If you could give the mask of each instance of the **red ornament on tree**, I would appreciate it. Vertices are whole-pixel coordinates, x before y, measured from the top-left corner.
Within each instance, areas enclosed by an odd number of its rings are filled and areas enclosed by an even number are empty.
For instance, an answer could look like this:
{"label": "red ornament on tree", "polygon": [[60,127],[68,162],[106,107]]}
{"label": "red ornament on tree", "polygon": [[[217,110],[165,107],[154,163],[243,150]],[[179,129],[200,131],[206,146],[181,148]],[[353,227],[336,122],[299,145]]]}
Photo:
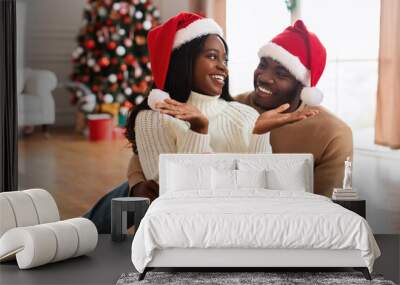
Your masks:
{"label": "red ornament on tree", "polygon": [[131,54],[129,54],[124,58],[126,63],[126,64],[131,65],[136,61],[135,57]]}
{"label": "red ornament on tree", "polygon": [[85,48],[90,49],[94,49],[96,45],[95,41],[91,39],[87,39],[89,40],[86,40],[84,46],[85,44]]}
{"label": "red ornament on tree", "polygon": [[117,44],[113,41],[112,41],[108,43],[107,48],[110,50],[114,50],[117,46]]}
{"label": "red ornament on tree", "polygon": [[103,57],[99,60],[99,65],[102,67],[107,67],[110,63],[110,61],[108,57],[105,56]]}
{"label": "red ornament on tree", "polygon": [[129,16],[125,16],[123,20],[124,24],[126,24],[127,25],[131,23],[131,18]]}
{"label": "red ornament on tree", "polygon": [[121,64],[120,68],[122,72],[123,71],[126,71],[127,69],[127,65],[125,64]]}
{"label": "red ornament on tree", "polygon": [[123,105],[129,109],[130,109],[134,106],[133,105],[131,102],[127,101],[125,101]]}
{"label": "red ornament on tree", "polygon": [[142,63],[145,64],[149,61],[149,60],[147,56],[143,56],[141,60]]}

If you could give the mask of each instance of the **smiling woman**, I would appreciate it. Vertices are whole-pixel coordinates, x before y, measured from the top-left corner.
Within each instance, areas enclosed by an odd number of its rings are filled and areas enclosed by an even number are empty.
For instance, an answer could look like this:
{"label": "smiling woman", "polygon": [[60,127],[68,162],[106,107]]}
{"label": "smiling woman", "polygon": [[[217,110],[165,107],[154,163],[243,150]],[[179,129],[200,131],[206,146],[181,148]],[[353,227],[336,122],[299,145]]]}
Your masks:
{"label": "smiling woman", "polygon": [[225,80],[228,76],[227,63],[227,55],[226,46],[221,38],[215,35],[209,35],[204,43],[203,49],[197,59],[196,59],[194,67],[197,72],[194,75],[193,80],[194,86],[194,91],[204,94],[209,94],[214,96],[218,96],[220,95],[225,84]]}
{"label": "smiling woman", "polygon": [[[193,153],[218,152],[270,152],[269,135],[265,130],[258,135],[252,132],[259,115],[255,110],[247,106],[232,101],[228,91],[227,47],[222,37],[221,29],[213,20],[204,18],[194,14],[181,13],[149,33],[149,47],[151,63],[156,62],[153,66],[153,74],[157,87],[169,93],[171,98],[157,104],[157,111],[145,110],[147,102],[142,103],[142,108],[135,109],[130,115],[127,128],[128,138],[137,149],[146,179],[158,181],[158,158],[160,153]],[[159,65],[160,57],[156,57],[161,49],[165,53],[168,46],[174,46],[165,65]],[[183,32],[187,38],[177,46],[175,42],[175,38],[181,39]],[[174,45],[162,40],[167,35],[171,36]],[[165,76],[165,82],[161,79]]]}

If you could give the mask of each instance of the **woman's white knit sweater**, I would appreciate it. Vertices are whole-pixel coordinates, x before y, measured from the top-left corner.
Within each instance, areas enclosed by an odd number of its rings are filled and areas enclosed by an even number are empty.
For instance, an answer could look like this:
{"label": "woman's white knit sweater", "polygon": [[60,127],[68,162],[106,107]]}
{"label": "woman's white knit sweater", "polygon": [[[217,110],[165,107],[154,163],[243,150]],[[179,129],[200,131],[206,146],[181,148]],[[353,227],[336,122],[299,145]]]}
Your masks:
{"label": "woman's white knit sweater", "polygon": [[159,155],[162,153],[206,153],[215,152],[244,153],[260,153],[271,152],[271,148],[269,142],[269,133],[261,135],[252,134],[254,126],[259,114],[255,109],[237,102],[228,102],[216,96],[208,96],[192,92],[187,103],[191,104],[198,108],[209,120],[208,134],[202,134],[192,131],[189,123],[155,111],[149,110],[141,111],[137,116],[135,124],[135,131],[136,141],[140,162],[146,179],[158,181],[159,176],[158,171]]}

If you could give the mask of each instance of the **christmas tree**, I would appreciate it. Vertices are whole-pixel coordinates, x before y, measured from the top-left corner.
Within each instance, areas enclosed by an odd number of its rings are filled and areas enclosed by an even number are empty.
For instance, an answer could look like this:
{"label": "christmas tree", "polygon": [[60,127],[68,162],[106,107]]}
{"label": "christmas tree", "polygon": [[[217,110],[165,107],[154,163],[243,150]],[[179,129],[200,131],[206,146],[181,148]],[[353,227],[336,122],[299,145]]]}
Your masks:
{"label": "christmas tree", "polygon": [[72,55],[73,67],[72,80],[82,87],[75,90],[72,99],[72,103],[79,103],[81,110],[88,113],[93,112],[108,112],[112,114],[130,106],[140,104],[151,85],[152,81],[147,45],[147,34],[150,29],[159,23],[159,12],[150,0],[87,0],[84,12],[84,20],[85,24],[81,29],[77,38],[78,44]]}

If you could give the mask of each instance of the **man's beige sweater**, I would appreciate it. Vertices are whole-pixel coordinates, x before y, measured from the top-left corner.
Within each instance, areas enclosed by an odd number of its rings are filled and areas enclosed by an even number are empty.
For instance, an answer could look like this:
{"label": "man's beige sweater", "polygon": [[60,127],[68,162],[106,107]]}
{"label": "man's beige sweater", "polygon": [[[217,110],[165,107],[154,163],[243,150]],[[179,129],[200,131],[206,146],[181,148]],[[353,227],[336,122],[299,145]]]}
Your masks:
{"label": "man's beige sweater", "polygon": [[[320,112],[317,116],[295,123],[287,125],[271,131],[270,138],[273,153],[311,153],[314,157],[314,193],[330,197],[334,187],[341,187],[343,178],[344,168],[344,162],[348,156],[352,157],[353,152],[352,131],[344,122],[322,107],[316,107]],[[127,176],[130,187],[145,180],[139,160],[137,156],[133,155],[129,163]],[[236,100],[244,104],[251,106],[261,113],[263,110],[253,103],[248,93],[235,97]],[[299,110],[306,107],[301,106]]]}
{"label": "man's beige sweater", "polygon": [[[330,197],[334,187],[341,187],[344,174],[344,162],[347,157],[352,157],[353,151],[352,131],[347,124],[324,108],[320,106],[315,108],[321,112],[318,115],[296,123],[286,125],[271,131],[270,138],[270,142],[273,153],[311,153],[314,157],[314,193]],[[249,92],[235,97],[236,100],[244,104],[251,106],[260,112],[264,111],[257,106],[256,107]],[[297,111],[309,107],[301,105]]]}

